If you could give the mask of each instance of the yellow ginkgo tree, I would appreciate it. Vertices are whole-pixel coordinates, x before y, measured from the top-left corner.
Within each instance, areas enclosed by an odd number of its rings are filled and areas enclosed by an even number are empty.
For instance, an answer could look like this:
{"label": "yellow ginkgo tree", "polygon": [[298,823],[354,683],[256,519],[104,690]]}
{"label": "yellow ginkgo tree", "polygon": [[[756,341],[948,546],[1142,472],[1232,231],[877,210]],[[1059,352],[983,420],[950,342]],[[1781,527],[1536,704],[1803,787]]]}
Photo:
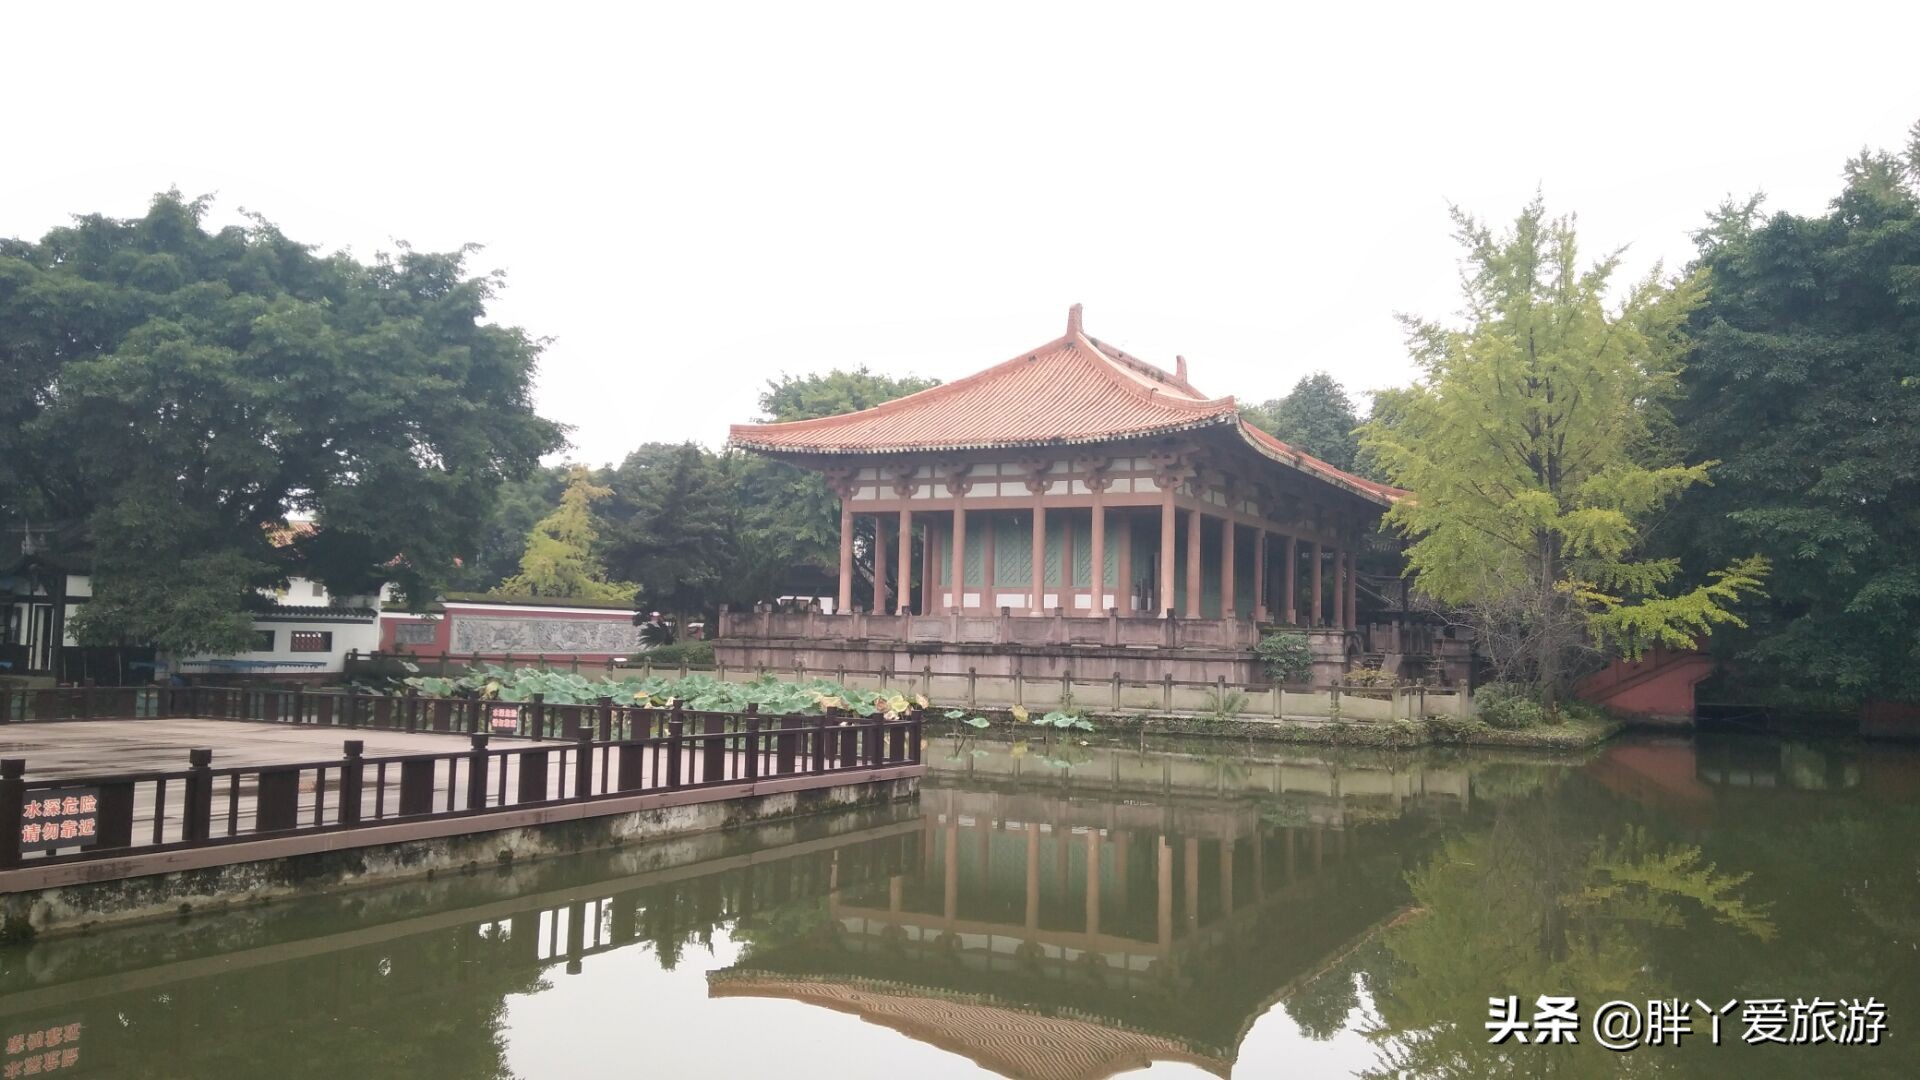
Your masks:
{"label": "yellow ginkgo tree", "polygon": [[611,494],[608,488],[594,484],[589,470],[581,465],[571,466],[559,506],[535,525],[529,534],[519,573],[503,581],[493,592],[500,596],[545,596],[632,602],[638,587],[633,583],[606,580],[605,572],[592,553],[596,536],[591,504]]}
{"label": "yellow ginkgo tree", "polygon": [[1392,414],[1362,428],[1362,443],[1395,484],[1412,493],[1391,509],[1386,521],[1408,538],[1408,571],[1418,592],[1464,617],[1502,678],[1525,685],[1551,704],[1582,665],[1603,654],[1634,655],[1655,644],[1688,646],[1720,623],[1739,623],[1734,604],[1759,589],[1768,564],[1758,557],[1738,560],[1694,588],[1668,592],[1679,573],[1678,561],[1644,554],[1644,527],[1682,490],[1707,481],[1712,463],[1680,461],[1666,408],[1686,346],[1685,321],[1708,287],[1701,277],[1664,278],[1659,268],[1612,293],[1618,252],[1583,266],[1571,218],[1549,219],[1537,197],[1503,234],[1456,210],[1465,296],[1464,327],[1407,318],[1410,343],[1423,374],[1413,388],[1395,394]]}

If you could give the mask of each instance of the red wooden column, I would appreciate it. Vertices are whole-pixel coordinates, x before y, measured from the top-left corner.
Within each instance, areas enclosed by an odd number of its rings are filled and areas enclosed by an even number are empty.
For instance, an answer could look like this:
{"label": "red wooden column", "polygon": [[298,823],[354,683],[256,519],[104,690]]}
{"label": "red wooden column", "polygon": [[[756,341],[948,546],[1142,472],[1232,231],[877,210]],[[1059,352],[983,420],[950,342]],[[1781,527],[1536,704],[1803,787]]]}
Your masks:
{"label": "red wooden column", "polygon": [[1201,617],[1202,574],[1201,569],[1203,558],[1203,524],[1201,512],[1196,508],[1189,511],[1186,578],[1187,592],[1184,616],[1190,619],[1197,619]]}
{"label": "red wooden column", "polygon": [[1297,604],[1296,589],[1298,562],[1298,538],[1289,534],[1285,539],[1284,550],[1285,566],[1282,579],[1283,595],[1283,609],[1285,613],[1285,622],[1294,626],[1299,622]]}
{"label": "red wooden column", "polygon": [[885,614],[888,609],[887,565],[888,561],[886,532],[881,517],[877,515],[874,518],[874,549],[872,553],[873,600],[871,610],[871,614]]}
{"label": "red wooden column", "polygon": [[1309,626],[1318,627],[1322,624],[1324,611],[1323,606],[1323,586],[1324,570],[1322,545],[1317,540],[1310,544],[1309,557],[1311,569]]}
{"label": "red wooden column", "polygon": [[953,513],[953,529],[951,571],[952,577],[950,599],[950,607],[955,610],[964,610],[964,553],[966,538],[966,510],[957,497]]}
{"label": "red wooden column", "polygon": [[1176,510],[1174,489],[1170,480],[1162,479],[1161,526],[1159,560],[1160,570],[1155,592],[1155,617],[1165,617],[1172,612],[1174,605],[1175,548],[1176,542]]}
{"label": "red wooden column", "polygon": [[1040,493],[1036,493],[1033,514],[1031,543],[1032,553],[1032,567],[1030,585],[1029,616],[1039,616],[1044,614],[1044,563],[1046,547],[1046,513],[1044,485]]}
{"label": "red wooden column", "polygon": [[841,508],[838,592],[835,613],[843,614],[851,610],[853,579],[853,549],[854,517],[850,497],[842,497]]}
{"label": "red wooden column", "polygon": [[1255,609],[1254,617],[1257,622],[1265,622],[1269,619],[1268,602],[1268,583],[1267,566],[1268,560],[1267,529],[1262,525],[1256,527],[1256,536],[1254,578]]}
{"label": "red wooden column", "polygon": [[899,514],[897,574],[898,586],[896,601],[896,612],[901,615],[911,614],[912,534],[912,511],[903,507]]}

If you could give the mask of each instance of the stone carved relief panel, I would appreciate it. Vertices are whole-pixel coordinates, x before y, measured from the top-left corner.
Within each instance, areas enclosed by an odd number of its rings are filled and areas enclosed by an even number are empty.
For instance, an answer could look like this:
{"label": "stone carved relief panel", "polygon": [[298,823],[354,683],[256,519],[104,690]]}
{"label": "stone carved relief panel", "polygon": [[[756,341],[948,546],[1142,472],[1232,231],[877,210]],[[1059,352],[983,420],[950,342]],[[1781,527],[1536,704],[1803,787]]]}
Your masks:
{"label": "stone carved relief panel", "polygon": [[455,615],[453,619],[451,649],[455,653],[523,653],[530,654],[609,653],[618,655],[636,651],[640,647],[639,628],[624,620],[516,618],[510,617],[482,618]]}

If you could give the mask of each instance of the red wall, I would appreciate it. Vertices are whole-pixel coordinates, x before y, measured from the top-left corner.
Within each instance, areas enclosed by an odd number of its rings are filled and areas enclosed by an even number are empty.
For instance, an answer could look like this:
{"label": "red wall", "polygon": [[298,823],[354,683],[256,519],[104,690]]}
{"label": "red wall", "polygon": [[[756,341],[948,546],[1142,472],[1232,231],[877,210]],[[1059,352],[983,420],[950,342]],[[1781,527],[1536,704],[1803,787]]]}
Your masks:
{"label": "red wall", "polygon": [[1695,710],[1695,686],[1713,673],[1716,662],[1702,652],[1654,649],[1639,661],[1616,660],[1605,669],[1580,681],[1575,688],[1575,696],[1619,713],[1650,718],[1691,718]]}

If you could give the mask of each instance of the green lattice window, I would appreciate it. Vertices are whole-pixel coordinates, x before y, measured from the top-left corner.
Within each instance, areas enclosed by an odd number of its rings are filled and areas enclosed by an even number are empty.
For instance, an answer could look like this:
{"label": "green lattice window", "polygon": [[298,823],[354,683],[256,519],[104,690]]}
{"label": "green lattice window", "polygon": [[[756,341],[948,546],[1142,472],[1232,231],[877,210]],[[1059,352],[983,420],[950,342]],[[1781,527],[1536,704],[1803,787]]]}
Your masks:
{"label": "green lattice window", "polygon": [[1045,559],[1043,585],[1048,588],[1059,588],[1062,584],[1062,561],[1065,544],[1065,521],[1057,516],[1049,516],[1046,525],[1045,550],[1044,555]]}
{"label": "green lattice window", "polygon": [[1031,519],[1020,515],[995,515],[994,526],[995,585],[1030,587],[1032,566]]}

